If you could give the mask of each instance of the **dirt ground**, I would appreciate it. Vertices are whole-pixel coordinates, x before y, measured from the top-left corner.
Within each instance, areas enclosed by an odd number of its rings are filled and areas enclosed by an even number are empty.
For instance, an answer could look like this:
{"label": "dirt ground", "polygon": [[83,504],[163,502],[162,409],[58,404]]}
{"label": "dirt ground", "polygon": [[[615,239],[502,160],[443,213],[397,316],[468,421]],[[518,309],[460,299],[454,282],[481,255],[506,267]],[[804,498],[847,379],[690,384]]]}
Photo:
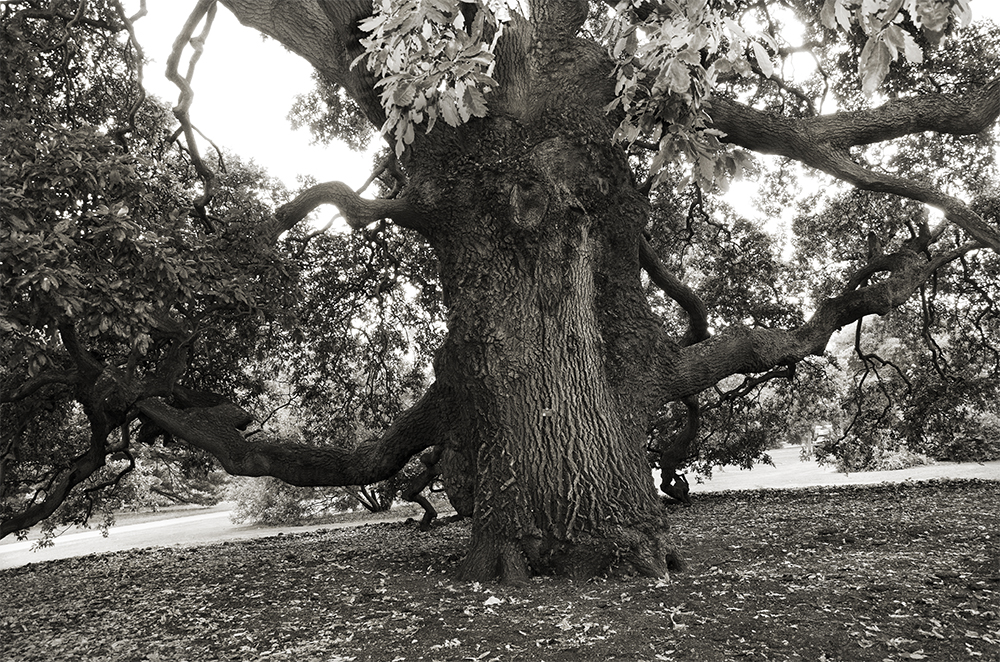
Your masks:
{"label": "dirt ground", "polygon": [[925,483],[700,494],[691,507],[673,509],[674,534],[687,559],[687,570],[668,579],[597,580],[581,583],[539,577],[524,588],[463,583],[452,579],[469,532],[466,523],[447,524],[422,535],[413,524],[398,523],[270,537],[201,547],[145,549],[36,564],[0,572],[0,659],[149,661],[242,660],[346,661],[463,660],[651,660],[809,660],[814,662],[908,660],[1000,660],[1000,482],[948,480]]}

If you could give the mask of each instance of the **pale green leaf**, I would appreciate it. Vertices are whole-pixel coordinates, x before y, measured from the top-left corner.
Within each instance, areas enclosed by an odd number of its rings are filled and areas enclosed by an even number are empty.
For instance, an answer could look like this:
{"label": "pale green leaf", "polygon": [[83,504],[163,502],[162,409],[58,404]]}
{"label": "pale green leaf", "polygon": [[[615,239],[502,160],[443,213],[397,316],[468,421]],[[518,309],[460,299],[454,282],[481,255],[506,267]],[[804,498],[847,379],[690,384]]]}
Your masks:
{"label": "pale green leaf", "polygon": [[905,48],[904,32],[898,25],[891,25],[883,32],[884,41],[890,52],[891,58],[894,62],[898,57],[898,53]]}
{"label": "pale green leaf", "polygon": [[[736,39],[742,41],[746,41],[748,37],[745,31],[732,18],[726,17],[723,20],[725,26]],[[827,0],[827,5],[829,5],[835,0]],[[826,12],[826,6],[825,4],[823,11]]]}
{"label": "pale green leaf", "polygon": [[907,60],[908,61],[913,64],[921,64],[923,61],[924,55],[923,51],[914,38],[910,33],[904,32],[903,38],[904,40],[904,54]]}
{"label": "pale green leaf", "polygon": [[455,127],[459,126],[462,122],[459,116],[453,90],[445,90],[441,95],[439,99],[438,106],[441,112],[441,116],[448,125]]}
{"label": "pale green leaf", "polygon": [[689,70],[683,63],[674,58],[669,64],[665,73],[665,79],[670,90],[678,94],[684,94],[690,91],[691,79]]}
{"label": "pale green leaf", "polygon": [[835,7],[835,14],[837,22],[842,28],[844,30],[848,32],[851,30],[851,14],[843,2],[843,0],[837,0]]}
{"label": "pale green leaf", "polygon": [[878,26],[880,28],[890,24],[899,12],[903,4],[904,0],[890,0],[889,4],[884,11],[883,16]]}
{"label": "pale green leaf", "polygon": [[757,41],[752,42],[752,46],[755,58],[763,74],[769,78],[772,76],[774,69],[773,63],[765,48]]}
{"label": "pale green leaf", "polygon": [[881,84],[888,72],[891,59],[889,49],[879,36],[868,39],[859,59],[859,73],[862,80],[862,92],[869,97]]}
{"label": "pale green leaf", "polygon": [[465,92],[465,103],[470,109],[473,115],[477,117],[485,117],[487,114],[487,107],[484,96],[480,90],[472,86],[468,86]]}

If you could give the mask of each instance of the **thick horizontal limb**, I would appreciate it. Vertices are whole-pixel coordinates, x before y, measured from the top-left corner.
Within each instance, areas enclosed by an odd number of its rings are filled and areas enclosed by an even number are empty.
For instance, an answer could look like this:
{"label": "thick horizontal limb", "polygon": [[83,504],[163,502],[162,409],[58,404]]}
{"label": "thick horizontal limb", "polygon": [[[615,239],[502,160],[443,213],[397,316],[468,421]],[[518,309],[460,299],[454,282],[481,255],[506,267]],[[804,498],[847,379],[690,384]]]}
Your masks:
{"label": "thick horizontal limb", "polygon": [[764,372],[776,366],[793,364],[811,355],[822,355],[832,335],[842,328],[868,315],[884,315],[903,303],[940,267],[981,246],[972,243],[928,261],[917,253],[911,253],[911,259],[900,263],[887,278],[877,283],[824,300],[813,316],[799,328],[790,330],[736,327],[685,349],[665,360],[663,390],[658,399],[668,402],[699,393],[731,375]]}
{"label": "thick horizontal limb", "polygon": [[228,402],[205,408],[177,409],[158,397],[137,402],[137,408],[162,430],[212,454],[229,474],[249,476],[272,476],[297,486],[338,486],[370,484],[394,476],[413,455],[441,441],[447,430],[447,405],[439,387],[432,385],[420,400],[402,415],[384,435],[364,441],[351,448],[317,447],[300,444],[258,443],[248,440],[240,430],[249,423],[249,417],[242,409]]}
{"label": "thick horizontal limb", "polygon": [[809,154],[817,145],[840,151],[851,147],[886,141],[921,132],[932,132],[959,135],[976,134],[991,127],[1000,115],[1000,78],[986,86],[961,93],[923,95],[894,100],[876,108],[803,118],[788,118],[768,114],[735,101],[722,98],[713,99],[710,115],[715,126],[726,132],[725,140],[762,153],[777,154],[800,160],[801,154]]}

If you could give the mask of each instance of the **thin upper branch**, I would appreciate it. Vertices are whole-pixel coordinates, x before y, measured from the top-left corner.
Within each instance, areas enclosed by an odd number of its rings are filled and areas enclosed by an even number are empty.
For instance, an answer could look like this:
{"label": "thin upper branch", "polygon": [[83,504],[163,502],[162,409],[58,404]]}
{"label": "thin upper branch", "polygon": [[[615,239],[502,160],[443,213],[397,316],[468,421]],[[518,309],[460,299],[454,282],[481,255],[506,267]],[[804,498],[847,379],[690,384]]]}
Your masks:
{"label": "thin upper branch", "polygon": [[[197,172],[204,184],[204,193],[193,204],[210,232],[212,228],[204,208],[214,195],[217,182],[215,172],[202,160],[195,136],[195,130],[190,120],[189,111],[194,95],[191,83],[195,66],[202,53],[205,40],[213,22],[216,11],[216,0],[199,0],[176,39],[167,60],[166,77],[181,90],[177,106],[173,109],[173,113],[180,123],[186,139],[188,151]],[[178,69],[181,57],[188,44],[193,46],[194,52],[190,58],[187,75],[181,76]],[[193,37],[194,31],[204,18],[205,23],[202,32],[197,38]]]}
{"label": "thin upper branch", "polygon": [[725,140],[757,152],[780,155],[797,160],[867,190],[891,193],[913,199],[943,209],[947,219],[962,228],[984,245],[1000,252],[1000,231],[986,222],[962,201],[935,188],[912,180],[874,171],[859,164],[850,155],[849,148],[927,131],[959,135],[978,133],[992,126],[1000,115],[1000,78],[989,84],[959,93],[926,95],[893,100],[877,108],[798,119],[773,116],[728,99],[714,99],[711,114],[715,127],[726,133]]}

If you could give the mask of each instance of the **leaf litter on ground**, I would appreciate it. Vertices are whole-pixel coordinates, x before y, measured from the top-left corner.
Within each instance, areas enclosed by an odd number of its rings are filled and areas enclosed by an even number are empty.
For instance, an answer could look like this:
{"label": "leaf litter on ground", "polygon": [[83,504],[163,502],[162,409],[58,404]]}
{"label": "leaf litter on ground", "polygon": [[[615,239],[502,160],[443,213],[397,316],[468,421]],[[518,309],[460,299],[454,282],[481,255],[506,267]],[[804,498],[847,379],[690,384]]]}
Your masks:
{"label": "leaf litter on ground", "polygon": [[196,660],[380,661],[645,660],[654,661],[785,660],[849,661],[923,660],[1000,660],[1000,482],[939,480],[926,483],[719,493],[696,496],[693,507],[672,509],[673,533],[688,562],[688,569],[667,579],[604,579],[582,582],[538,577],[524,587],[467,583],[453,579],[469,534],[468,523],[449,523],[422,534],[413,523],[380,524],[186,548],[153,548],[34,564],[0,572],[0,660],[101,660],[145,662]]}

